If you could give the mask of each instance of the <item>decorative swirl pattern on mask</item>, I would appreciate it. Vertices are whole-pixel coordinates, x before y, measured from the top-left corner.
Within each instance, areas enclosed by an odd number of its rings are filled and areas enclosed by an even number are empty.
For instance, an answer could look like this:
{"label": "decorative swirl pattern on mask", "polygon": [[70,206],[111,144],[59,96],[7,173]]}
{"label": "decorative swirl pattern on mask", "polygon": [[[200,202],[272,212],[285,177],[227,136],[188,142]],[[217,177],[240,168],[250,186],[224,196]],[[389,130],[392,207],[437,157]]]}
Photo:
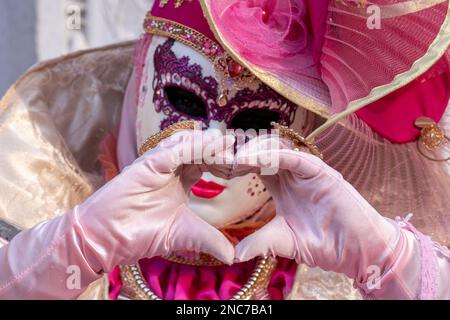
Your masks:
{"label": "decorative swirl pattern on mask", "polygon": [[[153,82],[154,95],[153,100],[156,112],[163,112],[166,116],[159,128],[163,130],[175,123],[182,121],[195,119],[196,120],[201,120],[207,128],[216,108],[216,104],[218,88],[218,82],[212,77],[203,77],[201,65],[195,64],[190,64],[190,57],[185,56],[179,59],[171,49],[176,41],[169,39],[164,43],[156,48],[154,57],[155,71],[155,76]],[[165,89],[167,86],[177,87],[196,94],[204,103],[207,108],[207,119],[192,117],[177,110],[173,107],[166,94]]]}
{"label": "decorative swirl pattern on mask", "polygon": [[[159,129],[163,130],[173,124],[181,121],[190,120],[202,121],[205,128],[209,126],[211,121],[225,122],[228,128],[233,128],[233,119],[244,110],[254,109],[259,110],[269,110],[279,115],[277,121],[283,125],[289,126],[293,123],[297,106],[293,103],[286,99],[264,84],[255,85],[256,89],[246,88],[237,92],[225,107],[220,107],[217,102],[219,84],[215,78],[211,76],[204,77],[202,68],[199,64],[191,63],[190,57],[186,56],[178,58],[172,50],[175,40],[169,39],[157,47],[154,55],[155,73],[153,84],[154,95],[153,100],[156,112],[165,114]],[[206,117],[193,116],[179,110],[171,103],[166,90],[169,87],[179,88],[194,94],[202,101],[206,110]]]}

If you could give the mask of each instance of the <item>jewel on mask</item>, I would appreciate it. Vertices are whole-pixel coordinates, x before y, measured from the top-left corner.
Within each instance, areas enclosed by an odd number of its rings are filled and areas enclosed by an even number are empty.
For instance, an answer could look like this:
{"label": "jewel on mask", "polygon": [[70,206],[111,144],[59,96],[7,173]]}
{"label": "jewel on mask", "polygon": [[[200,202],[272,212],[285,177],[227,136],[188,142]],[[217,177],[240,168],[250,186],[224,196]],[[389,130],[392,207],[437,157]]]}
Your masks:
{"label": "jewel on mask", "polygon": [[192,84],[192,88],[195,94],[200,95],[201,91],[201,88],[198,84],[194,83]]}
{"label": "jewel on mask", "polygon": [[223,91],[219,96],[217,102],[217,104],[221,107],[225,107],[228,103],[228,93],[227,91]]}
{"label": "jewel on mask", "polygon": [[244,69],[240,64],[232,60],[230,62],[229,60],[227,67],[229,75],[233,78],[237,78],[238,77],[243,73]]}
{"label": "jewel on mask", "polygon": [[182,84],[181,83],[181,76],[178,74],[174,74],[172,77],[173,84],[174,83],[178,85]]}
{"label": "jewel on mask", "polygon": [[183,76],[181,80],[183,85],[187,88],[191,88],[192,84],[189,78],[184,77]]}
{"label": "jewel on mask", "polygon": [[265,10],[263,10],[262,13],[262,20],[265,24],[269,19],[269,15],[267,11]]}
{"label": "jewel on mask", "polygon": [[219,106],[224,107],[228,102],[231,96],[237,92],[237,91],[248,87],[258,79],[247,69],[234,60],[232,58],[228,53],[224,52],[223,54],[216,59],[214,63],[214,67],[217,79],[219,79],[219,87],[220,93],[217,102]]}

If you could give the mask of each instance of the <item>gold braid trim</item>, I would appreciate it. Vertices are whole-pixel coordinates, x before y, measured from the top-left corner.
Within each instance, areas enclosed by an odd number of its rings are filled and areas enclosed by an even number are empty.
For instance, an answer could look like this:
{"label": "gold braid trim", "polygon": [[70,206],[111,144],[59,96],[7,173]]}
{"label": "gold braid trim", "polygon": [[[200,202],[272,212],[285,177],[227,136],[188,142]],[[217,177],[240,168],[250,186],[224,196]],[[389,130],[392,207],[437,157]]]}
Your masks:
{"label": "gold braid trim", "polygon": [[156,17],[149,12],[146,17],[144,23],[144,31],[148,34],[158,35],[168,37],[180,42],[192,48],[202,54],[206,56],[209,60],[213,62],[224,53],[224,52],[220,45],[201,33],[193,29],[179,23],[167,19]]}

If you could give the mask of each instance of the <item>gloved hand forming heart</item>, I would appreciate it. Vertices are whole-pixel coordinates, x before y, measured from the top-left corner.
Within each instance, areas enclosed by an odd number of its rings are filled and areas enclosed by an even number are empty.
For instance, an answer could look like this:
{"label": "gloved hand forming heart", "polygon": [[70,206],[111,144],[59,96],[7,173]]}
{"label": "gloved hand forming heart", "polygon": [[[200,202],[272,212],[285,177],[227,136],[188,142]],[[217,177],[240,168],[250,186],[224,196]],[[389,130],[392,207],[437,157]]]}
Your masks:
{"label": "gloved hand forming heart", "polygon": [[[179,132],[162,142],[154,149],[146,153],[83,203],[70,212],[21,233],[8,245],[0,249],[0,298],[41,299],[68,299],[76,297],[92,282],[106,272],[112,271],[115,266],[135,263],[141,259],[167,255],[178,252],[192,252],[209,254],[226,263],[231,264],[234,258],[234,247],[222,233],[202,220],[187,207],[187,195],[192,185],[199,180],[203,171],[209,170],[220,176],[227,176],[229,169],[225,166],[205,164],[202,158],[206,150],[217,161],[224,163],[228,154],[223,148],[234,145],[234,136],[225,136],[216,131],[201,131],[197,130]],[[70,270],[78,270],[80,277],[74,287],[66,285]]]}
{"label": "gloved hand forming heart", "polygon": [[[114,261],[103,260],[100,269],[107,270],[118,264],[129,264],[134,263],[143,257],[163,256],[180,251],[201,252],[209,254],[226,263],[232,263],[234,252],[233,247],[220,232],[202,220],[187,207],[188,195],[192,186],[199,180],[204,171],[211,171],[218,175],[225,174],[227,167],[205,163],[204,155],[206,150],[216,150],[220,148],[221,154],[213,154],[215,162],[224,162],[227,155],[221,147],[233,146],[234,138],[213,130],[203,131],[196,130],[180,132],[163,141],[154,149],[148,152],[102,189],[92,198],[78,208],[79,212],[86,212],[86,217],[80,217],[80,221],[86,230],[92,227],[96,232],[88,233],[96,236],[90,239],[96,243],[108,243],[109,251],[114,247]],[[92,215],[93,211],[98,210],[114,214],[114,216]]]}
{"label": "gloved hand forming heart", "polygon": [[[236,261],[246,261],[257,256],[270,255],[295,259],[297,263],[345,274],[353,280],[363,293],[374,297],[401,299],[419,297],[421,288],[427,280],[421,274],[424,265],[421,261],[421,244],[416,237],[418,233],[413,227],[403,222],[403,228],[396,222],[383,217],[337,172],[317,157],[307,153],[292,150],[292,144],[282,139],[280,144],[272,140],[278,138],[271,136],[255,138],[237,152],[234,174],[242,174],[250,172],[260,172],[262,168],[278,166],[279,170],[276,174],[261,175],[261,179],[272,195],[276,208],[276,217],[264,227],[239,243],[236,248]],[[278,163],[269,163],[266,159],[277,159]]]}
{"label": "gloved hand forming heart", "polygon": [[[394,222],[380,216],[342,176],[319,159],[306,153],[292,151],[289,143],[269,143],[273,137],[260,137],[251,141],[235,155],[221,151],[220,146],[234,147],[234,137],[221,135],[216,131],[187,131],[178,133],[162,142],[153,150],[149,151],[74,210],[19,234],[11,243],[0,249],[0,299],[74,299],[85,290],[87,286],[117,265],[134,263],[141,259],[187,251],[209,254],[226,263],[245,261],[258,256],[270,255],[286,257],[311,266],[343,273],[354,279],[364,293],[376,298],[411,298],[427,296],[447,297],[446,283],[450,265],[442,250],[437,248],[435,258],[427,240],[417,241],[417,234],[411,226],[400,227]],[[275,154],[279,167],[279,173],[260,177],[272,195],[276,206],[277,217],[263,228],[241,242],[236,248],[217,230],[202,220],[187,207],[187,195],[191,187],[201,176],[202,172],[209,171],[218,176],[227,178],[259,171],[268,165],[254,159],[268,158],[267,153]],[[381,288],[375,292],[366,286],[371,266],[379,268]],[[422,261],[427,252],[439,262],[439,282]],[[219,151],[214,160],[234,164],[232,172],[228,165],[206,164],[202,158],[206,149]],[[78,271],[78,281],[69,286],[70,271]],[[426,284],[429,279],[443,285],[433,287]]]}

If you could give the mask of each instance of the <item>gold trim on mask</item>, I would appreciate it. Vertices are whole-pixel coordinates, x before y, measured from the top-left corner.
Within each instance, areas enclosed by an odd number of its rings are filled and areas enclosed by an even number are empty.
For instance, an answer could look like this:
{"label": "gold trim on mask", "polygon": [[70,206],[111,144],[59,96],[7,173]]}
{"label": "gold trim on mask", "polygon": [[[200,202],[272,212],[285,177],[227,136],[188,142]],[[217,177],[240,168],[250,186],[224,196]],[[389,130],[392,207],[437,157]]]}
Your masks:
{"label": "gold trim on mask", "polygon": [[223,49],[217,43],[201,33],[193,29],[174,21],[153,16],[149,11],[144,22],[144,29],[145,33],[150,34],[163,36],[171,38],[184,44],[199,52],[210,60],[210,61],[214,63],[216,59],[224,53]]}
{"label": "gold trim on mask", "polygon": [[138,150],[138,155],[143,156],[147,152],[157,147],[160,142],[170,137],[178,131],[189,130],[201,130],[201,124],[191,120],[187,121],[179,122],[172,125],[166,129],[151,136],[146,140]]}

